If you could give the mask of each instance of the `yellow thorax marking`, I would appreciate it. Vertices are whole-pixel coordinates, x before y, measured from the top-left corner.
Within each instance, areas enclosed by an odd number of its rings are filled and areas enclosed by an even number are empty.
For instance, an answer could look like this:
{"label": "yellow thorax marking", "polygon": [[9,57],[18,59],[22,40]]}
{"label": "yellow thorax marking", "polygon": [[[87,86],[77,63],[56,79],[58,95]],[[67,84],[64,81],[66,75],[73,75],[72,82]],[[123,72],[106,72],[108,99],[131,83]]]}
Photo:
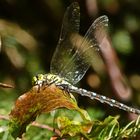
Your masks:
{"label": "yellow thorax marking", "polygon": [[53,81],[61,82],[62,80],[59,76],[52,74],[48,74],[47,77],[48,80]]}

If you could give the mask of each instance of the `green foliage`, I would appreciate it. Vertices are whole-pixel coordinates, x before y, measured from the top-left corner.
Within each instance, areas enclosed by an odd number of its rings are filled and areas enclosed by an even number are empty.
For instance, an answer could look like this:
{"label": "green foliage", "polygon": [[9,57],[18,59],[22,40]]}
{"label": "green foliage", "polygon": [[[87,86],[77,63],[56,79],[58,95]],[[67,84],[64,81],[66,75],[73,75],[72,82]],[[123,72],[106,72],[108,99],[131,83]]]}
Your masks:
{"label": "green foliage", "polygon": [[[136,134],[140,133],[140,117],[136,118],[138,119],[129,123],[124,127],[120,128],[119,126],[118,117],[119,116],[115,117],[110,116],[105,119],[105,120],[101,122],[102,121],[97,121],[97,120],[92,122],[93,124],[92,130],[88,133],[82,132],[81,126],[82,128],[83,124],[82,123],[74,122],[67,119],[69,118],[63,118],[65,117],[58,118],[64,120],[62,125],[63,127],[62,131],[61,131],[64,136],[65,133],[65,135],[69,134],[71,136],[81,135],[81,137],[85,137],[86,139],[105,140],[105,139],[109,140],[119,140],[125,138],[132,138],[136,136]],[[59,122],[60,124],[60,121]]]}
{"label": "green foliage", "polygon": [[98,122],[98,121],[93,124],[93,126],[92,130],[91,137],[97,139],[111,139],[115,137],[116,136],[117,136],[119,129],[119,125],[118,120],[117,122],[118,117],[112,117],[110,116],[107,118],[102,122]]}
{"label": "green foliage", "polygon": [[[81,120],[79,115],[78,119],[76,116],[80,113],[70,110],[61,109],[59,113],[55,116],[56,124],[55,128],[60,130],[61,135],[56,137],[71,139],[71,138],[76,139],[83,137],[88,140],[88,139],[91,140],[91,139],[96,140],[102,140],[106,139],[111,140],[120,140],[124,138],[133,138],[138,134],[140,133],[140,117],[137,118],[137,120],[135,120],[120,128],[120,126],[118,120],[119,117],[118,116],[114,117],[112,116],[106,117],[104,121],[94,120],[87,122],[87,120]],[[48,138],[48,139],[52,137],[55,134],[51,131],[46,130],[48,129],[39,128],[35,128],[35,126],[29,126],[25,135],[25,138],[31,139],[33,135],[33,140],[35,140],[41,138],[42,140]],[[40,121],[44,124],[44,122],[48,123],[49,121],[49,125],[54,127],[53,122],[54,124],[52,115],[46,114],[45,113],[42,117],[37,119],[39,121]],[[36,135],[37,132],[41,133],[39,134],[41,135]],[[72,115],[74,117],[68,117]]]}

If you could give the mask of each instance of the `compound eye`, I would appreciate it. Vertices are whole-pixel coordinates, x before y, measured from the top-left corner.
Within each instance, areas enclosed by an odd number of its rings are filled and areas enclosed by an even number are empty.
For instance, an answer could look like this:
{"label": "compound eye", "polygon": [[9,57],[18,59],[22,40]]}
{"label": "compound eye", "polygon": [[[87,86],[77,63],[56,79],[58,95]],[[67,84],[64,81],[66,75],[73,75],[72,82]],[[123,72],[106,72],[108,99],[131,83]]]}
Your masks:
{"label": "compound eye", "polygon": [[38,80],[38,77],[36,76],[35,75],[32,79],[32,85],[35,85],[37,80]]}

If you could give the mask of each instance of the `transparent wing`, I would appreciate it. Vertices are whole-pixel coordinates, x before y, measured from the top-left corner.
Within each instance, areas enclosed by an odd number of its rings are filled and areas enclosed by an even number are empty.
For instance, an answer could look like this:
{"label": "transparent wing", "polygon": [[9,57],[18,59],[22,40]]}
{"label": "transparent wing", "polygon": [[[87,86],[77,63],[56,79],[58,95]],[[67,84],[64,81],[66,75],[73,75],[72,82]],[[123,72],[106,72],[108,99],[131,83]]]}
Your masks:
{"label": "transparent wing", "polygon": [[57,74],[62,77],[64,77],[66,73],[64,74],[62,74],[62,69],[64,69],[65,65],[67,65],[68,62],[71,57],[72,57],[74,50],[75,49],[70,40],[70,36],[74,33],[78,33],[79,32],[80,20],[80,8],[77,2],[75,2],[71,4],[67,9],[64,16],[62,26],[59,40],[56,49],[52,58],[50,69],[51,73],[56,74]]}
{"label": "transparent wing", "polygon": [[[84,38],[79,35],[78,36],[80,14],[76,14],[79,13],[79,8],[76,8],[76,6],[71,5],[66,12],[65,16],[64,17],[61,35],[56,51],[52,59],[51,68],[51,72],[65,78],[67,80],[71,83],[74,84],[81,80],[84,75],[89,67],[90,63],[89,62],[92,54],[96,54],[94,53],[99,50],[99,41],[101,44],[101,41],[104,37],[104,27],[108,26],[108,17],[106,16],[102,16],[96,19],[90,27],[86,33]],[[68,17],[71,15],[73,17]]]}
{"label": "transparent wing", "polygon": [[[106,35],[106,34],[105,30],[108,25],[108,17],[104,15],[96,19],[92,24],[88,30],[84,37],[79,36],[81,35],[75,34],[71,35],[70,39],[72,43],[75,48],[75,52],[71,57],[67,63],[61,71],[60,74],[62,77],[66,77],[72,84],[76,84],[77,82],[81,80],[84,75],[89,67],[90,64],[92,63],[96,64],[96,60],[98,60],[94,57],[99,58],[98,56],[100,48],[100,44],[101,44],[103,39]],[[92,60],[96,59],[95,60],[95,61]]]}

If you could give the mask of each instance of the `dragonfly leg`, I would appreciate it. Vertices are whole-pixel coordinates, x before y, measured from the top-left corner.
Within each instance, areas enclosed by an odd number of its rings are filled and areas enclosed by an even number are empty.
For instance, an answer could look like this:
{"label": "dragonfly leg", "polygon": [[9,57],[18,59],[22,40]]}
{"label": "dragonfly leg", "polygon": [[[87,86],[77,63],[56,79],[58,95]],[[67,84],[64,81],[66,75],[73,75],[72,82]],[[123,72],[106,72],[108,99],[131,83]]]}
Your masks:
{"label": "dragonfly leg", "polygon": [[46,84],[46,82],[44,81],[42,82],[42,86],[45,85],[45,88],[44,86],[43,90],[48,87],[55,83],[57,81],[55,80],[51,82]]}
{"label": "dragonfly leg", "polygon": [[41,92],[40,91],[40,87],[41,89],[42,84],[38,84],[37,87],[38,85],[37,89],[37,93]]}
{"label": "dragonfly leg", "polygon": [[62,90],[63,90],[65,95],[71,98],[69,87],[69,85],[67,84],[59,84],[61,85],[56,85]]}
{"label": "dragonfly leg", "polygon": [[68,84],[61,84],[56,86],[60,87],[59,88],[67,92],[67,93],[71,93],[70,92]]}

